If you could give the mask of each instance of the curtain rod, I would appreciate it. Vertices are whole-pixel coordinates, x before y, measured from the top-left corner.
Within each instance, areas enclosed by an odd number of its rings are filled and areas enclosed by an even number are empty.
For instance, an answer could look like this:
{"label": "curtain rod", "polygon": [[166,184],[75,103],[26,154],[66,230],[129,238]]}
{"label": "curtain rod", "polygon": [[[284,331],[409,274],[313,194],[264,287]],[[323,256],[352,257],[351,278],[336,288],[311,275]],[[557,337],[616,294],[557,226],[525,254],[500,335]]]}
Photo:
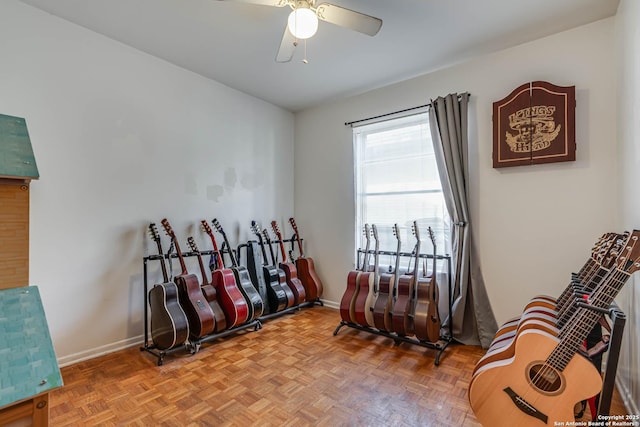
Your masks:
{"label": "curtain rod", "polygon": [[[351,126],[354,124],[377,119],[410,111],[418,109],[426,108],[432,106],[432,101],[430,103],[401,110],[371,117],[357,120],[349,122],[345,122],[345,126]],[[463,95],[459,93],[458,98],[459,98]]]}
{"label": "curtain rod", "polygon": [[428,104],[422,105],[401,110],[384,114],[363,119],[361,119],[349,122],[345,122],[345,126],[350,126],[354,124],[367,121],[381,118],[410,111],[424,108],[428,107],[432,104],[430,103]]}

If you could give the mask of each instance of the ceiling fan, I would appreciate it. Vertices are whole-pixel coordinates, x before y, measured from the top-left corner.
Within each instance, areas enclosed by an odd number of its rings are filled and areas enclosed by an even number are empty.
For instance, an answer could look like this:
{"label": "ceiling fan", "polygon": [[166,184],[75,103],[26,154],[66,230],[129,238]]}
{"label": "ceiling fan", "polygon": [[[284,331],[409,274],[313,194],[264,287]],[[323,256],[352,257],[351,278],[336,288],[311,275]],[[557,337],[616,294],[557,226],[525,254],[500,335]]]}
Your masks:
{"label": "ceiling fan", "polygon": [[348,9],[329,3],[323,3],[316,6],[316,0],[220,0],[278,7],[284,7],[289,6],[292,10],[289,17],[276,58],[276,62],[289,62],[292,58],[299,40],[304,40],[313,36],[318,28],[318,19],[371,36],[376,35],[382,26],[382,20],[365,14]]}

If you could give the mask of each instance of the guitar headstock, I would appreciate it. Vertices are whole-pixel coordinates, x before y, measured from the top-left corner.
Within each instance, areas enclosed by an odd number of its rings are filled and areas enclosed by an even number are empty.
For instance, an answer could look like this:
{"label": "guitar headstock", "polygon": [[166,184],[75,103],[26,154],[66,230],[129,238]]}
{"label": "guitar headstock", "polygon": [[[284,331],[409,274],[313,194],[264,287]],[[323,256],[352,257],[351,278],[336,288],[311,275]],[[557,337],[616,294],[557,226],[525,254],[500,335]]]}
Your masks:
{"label": "guitar headstock", "polygon": [[262,233],[264,237],[266,242],[269,244],[271,243],[271,240],[267,229],[262,229]]}
{"label": "guitar headstock", "polygon": [[417,223],[418,222],[414,220],[412,226],[412,232],[418,242],[420,241],[419,228]]}
{"label": "guitar headstock", "polygon": [[436,244],[436,238],[432,228],[429,225],[428,230],[428,234],[434,248],[434,252],[435,252]]}
{"label": "guitar headstock", "polygon": [[371,235],[373,236],[374,240],[378,241],[378,235],[377,226],[374,224],[372,224],[371,227]]}
{"label": "guitar headstock", "polygon": [[161,220],[161,223],[167,234],[168,235],[175,241],[176,239],[175,234],[169,222],[166,218],[165,218]]}
{"label": "guitar headstock", "polygon": [[296,234],[299,234],[298,231],[296,223],[293,217],[292,217],[288,219],[293,229]]}
{"label": "guitar headstock", "polygon": [[214,235],[213,234],[212,230],[207,221],[205,220],[201,220],[201,225],[204,232],[210,236]]}
{"label": "guitar headstock", "polygon": [[192,252],[196,253],[200,253],[199,252],[198,248],[193,237],[189,236],[187,239],[187,242]]}
{"label": "guitar headstock", "polygon": [[224,236],[225,236],[225,233],[222,227],[218,221],[215,217],[212,221],[212,223],[214,227],[218,232]]}
{"label": "guitar headstock", "polygon": [[149,228],[149,233],[152,240],[157,243],[158,241],[159,243],[160,239],[159,233],[157,229],[157,227],[155,223],[150,223]]}
{"label": "guitar headstock", "polygon": [[363,228],[363,232],[368,245],[369,241],[370,243],[370,227],[368,223],[365,223]]}
{"label": "guitar headstock", "polygon": [[251,231],[255,234],[260,238],[261,238],[261,232],[260,228],[255,220],[252,220],[251,223]]}
{"label": "guitar headstock", "polygon": [[393,227],[393,234],[400,243],[401,239],[399,228],[397,223],[395,223]]}
{"label": "guitar headstock", "polygon": [[628,274],[632,274],[640,269],[640,230],[634,230],[629,236],[621,252],[616,261],[615,266],[618,270],[622,270]]}
{"label": "guitar headstock", "polygon": [[279,238],[278,239],[282,241],[282,236],[277,223],[274,219],[274,221],[271,221],[271,226],[275,235]]}

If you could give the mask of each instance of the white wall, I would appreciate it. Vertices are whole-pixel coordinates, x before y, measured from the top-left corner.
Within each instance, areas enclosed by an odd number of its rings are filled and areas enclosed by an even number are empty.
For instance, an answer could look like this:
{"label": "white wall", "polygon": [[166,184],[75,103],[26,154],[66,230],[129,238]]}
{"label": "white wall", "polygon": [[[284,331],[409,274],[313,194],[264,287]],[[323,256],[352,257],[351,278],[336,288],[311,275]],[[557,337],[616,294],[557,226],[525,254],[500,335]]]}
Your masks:
{"label": "white wall", "polygon": [[[640,199],[637,187],[640,181],[640,29],[637,25],[640,21],[640,3],[635,0],[622,0],[619,5],[616,21],[618,80],[618,99],[619,183],[616,187],[619,193],[620,208],[619,215],[619,229],[640,229]],[[616,300],[627,316],[622,352],[618,372],[618,385],[631,414],[640,414],[640,295],[638,274],[634,274]]]}
{"label": "white wall", "polygon": [[[63,364],[139,341],[143,330],[143,257],[157,250],[145,232],[149,222],[168,217],[184,248],[188,233],[194,235],[202,250],[212,247],[197,226],[200,220],[218,217],[234,243],[247,240],[250,221],[284,220],[293,213],[293,146],[294,116],[290,113],[13,0],[3,0],[0,4],[0,113],[26,118],[41,178],[31,184],[30,282],[40,286],[56,351]],[[160,280],[159,265],[150,264],[151,282]],[[158,223],[166,250],[169,242]]]}
{"label": "white wall", "polygon": [[[616,117],[614,51],[614,19],[610,18],[396,84],[296,114],[295,187],[295,213],[308,238],[308,249],[325,284],[325,299],[338,304],[345,288],[347,272],[353,268],[354,238],[354,207],[352,135],[345,122],[424,104],[432,98],[450,93],[467,91],[471,92],[470,175],[472,222],[477,238],[483,272],[489,295],[498,323],[518,314],[531,296],[541,293],[556,295],[568,284],[570,272],[578,269],[589,256],[591,246],[602,233],[614,229],[616,203],[615,180]],[[577,101],[576,118],[577,158],[575,162],[497,169],[492,169],[492,103],[504,97],[522,83],[542,79],[558,85],[575,85]]]}

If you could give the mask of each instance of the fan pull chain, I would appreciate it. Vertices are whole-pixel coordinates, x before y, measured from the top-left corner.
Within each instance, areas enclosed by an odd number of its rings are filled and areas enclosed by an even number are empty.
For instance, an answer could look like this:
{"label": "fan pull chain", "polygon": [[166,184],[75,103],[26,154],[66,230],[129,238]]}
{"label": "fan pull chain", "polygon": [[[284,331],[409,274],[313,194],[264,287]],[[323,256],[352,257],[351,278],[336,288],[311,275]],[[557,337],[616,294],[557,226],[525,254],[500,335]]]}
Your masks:
{"label": "fan pull chain", "polygon": [[307,55],[307,43],[305,38],[304,43],[304,57],[302,61],[304,64],[308,64]]}

